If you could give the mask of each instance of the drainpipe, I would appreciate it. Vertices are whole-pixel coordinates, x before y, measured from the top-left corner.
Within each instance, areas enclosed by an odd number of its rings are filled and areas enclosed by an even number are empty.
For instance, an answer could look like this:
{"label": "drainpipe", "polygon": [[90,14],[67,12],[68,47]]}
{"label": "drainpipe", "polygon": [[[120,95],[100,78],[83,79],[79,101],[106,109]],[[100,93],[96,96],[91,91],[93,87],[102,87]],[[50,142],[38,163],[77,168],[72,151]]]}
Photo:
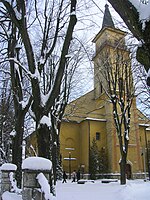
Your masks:
{"label": "drainpipe", "polygon": [[146,128],[144,129],[145,137],[145,142],[147,154],[147,166],[149,179],[150,181],[150,172],[149,159],[149,155],[148,148],[147,139]]}
{"label": "drainpipe", "polygon": [[88,156],[88,175],[89,173],[89,166],[90,152],[90,120],[88,120],[88,131],[89,143]]}

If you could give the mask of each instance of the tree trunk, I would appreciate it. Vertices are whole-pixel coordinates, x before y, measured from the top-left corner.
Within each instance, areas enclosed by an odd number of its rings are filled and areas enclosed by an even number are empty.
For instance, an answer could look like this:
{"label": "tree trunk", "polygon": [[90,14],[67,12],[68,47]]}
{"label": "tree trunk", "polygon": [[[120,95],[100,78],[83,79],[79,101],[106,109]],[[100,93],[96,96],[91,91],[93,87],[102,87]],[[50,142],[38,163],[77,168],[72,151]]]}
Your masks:
{"label": "tree trunk", "polygon": [[46,158],[50,160],[51,160],[52,164],[52,173],[54,173],[50,175],[50,189],[51,193],[55,196],[55,189],[53,185],[53,181],[55,186],[56,183],[56,175],[55,177],[56,171],[56,164],[55,166],[56,160],[56,151],[54,147],[56,147],[56,146],[53,141],[53,134],[56,134],[52,132],[52,127],[51,129],[45,124],[41,124],[39,128],[37,130],[37,136],[38,152],[38,156]]}
{"label": "tree trunk", "polygon": [[56,127],[57,125],[55,117],[51,116],[51,125],[52,123],[51,132],[51,138],[52,136],[51,146],[52,158],[53,168],[54,184],[55,185],[56,185],[57,175],[57,168],[58,156],[57,147],[58,149],[57,142],[57,136],[56,138],[57,132]]}
{"label": "tree trunk", "polygon": [[15,129],[16,133],[15,137],[13,138],[12,145],[12,163],[16,165],[17,165],[16,177],[17,185],[20,189],[21,188],[22,176],[22,167],[21,169],[22,161],[22,145],[24,129],[24,117],[18,117],[18,120],[16,120],[16,125]]}
{"label": "tree trunk", "polygon": [[57,176],[57,172],[56,174],[57,170],[57,158],[58,160],[57,152],[57,148],[56,144],[53,143],[52,146],[52,156],[53,170],[54,181],[54,185],[56,185]]}
{"label": "tree trunk", "polygon": [[38,156],[43,157],[49,159],[50,159],[50,138],[51,140],[50,135],[50,131],[49,126],[48,128],[46,124],[41,124],[39,128],[38,128],[36,132],[37,132],[37,136],[38,152]]}
{"label": "tree trunk", "polygon": [[123,153],[121,162],[120,163],[120,184],[122,185],[126,184],[126,155],[127,154]]}

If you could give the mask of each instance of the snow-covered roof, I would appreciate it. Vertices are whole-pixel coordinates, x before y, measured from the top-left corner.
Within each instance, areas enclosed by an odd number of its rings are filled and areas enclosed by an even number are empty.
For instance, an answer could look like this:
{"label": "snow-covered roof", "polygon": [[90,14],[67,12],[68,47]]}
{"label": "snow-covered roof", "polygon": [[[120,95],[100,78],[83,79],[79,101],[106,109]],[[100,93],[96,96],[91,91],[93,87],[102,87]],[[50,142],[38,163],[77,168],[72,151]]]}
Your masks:
{"label": "snow-covered roof", "polygon": [[22,169],[35,170],[51,170],[52,166],[52,162],[49,160],[45,158],[41,157],[29,157],[25,159],[22,164]]}

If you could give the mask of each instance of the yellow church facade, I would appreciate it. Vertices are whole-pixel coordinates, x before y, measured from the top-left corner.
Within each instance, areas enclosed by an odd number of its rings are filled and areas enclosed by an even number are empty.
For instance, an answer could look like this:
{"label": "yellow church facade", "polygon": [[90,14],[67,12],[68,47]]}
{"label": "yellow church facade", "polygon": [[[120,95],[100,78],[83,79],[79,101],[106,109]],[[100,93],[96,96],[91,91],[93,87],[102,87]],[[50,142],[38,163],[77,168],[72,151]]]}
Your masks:
{"label": "yellow church facade", "polygon": [[[67,106],[63,120],[61,124],[60,135],[60,150],[62,157],[62,166],[65,171],[69,173],[79,169],[85,174],[89,174],[89,161],[90,149],[93,139],[95,139],[97,146],[99,150],[103,149],[107,155],[108,159],[108,173],[119,174],[120,169],[119,165],[120,157],[120,153],[118,140],[114,123],[112,105],[103,89],[106,87],[105,80],[102,75],[103,67],[102,67],[100,71],[97,67],[97,63],[101,66],[103,66],[104,53],[107,52],[114,58],[116,54],[124,55],[124,59],[129,61],[129,52],[125,45],[125,39],[126,33],[120,30],[115,28],[107,5],[106,4],[102,28],[93,41],[95,44],[95,56],[93,57],[94,69],[94,90],[73,101]],[[145,153],[150,136],[149,120],[136,108],[136,97],[134,97],[131,109],[131,120],[129,140],[129,147],[127,161],[128,169],[132,174],[132,178],[135,175],[141,174],[146,171],[147,162],[147,157]]]}
{"label": "yellow church facade", "polygon": [[[80,110],[73,113],[72,107],[66,110],[74,116],[67,118],[63,121],[61,125],[60,136],[60,149],[62,157],[62,166],[65,171],[69,173],[69,165],[71,165],[71,171],[80,169],[82,171],[86,174],[90,173],[89,172],[89,153],[93,138],[95,138],[99,150],[103,149],[107,152],[108,156],[108,169],[109,173],[119,173],[120,170],[119,165],[120,155],[118,139],[113,121],[114,120],[110,121],[110,116],[112,116],[110,109],[110,103],[104,100],[102,105],[99,99],[95,100],[93,99],[94,91],[92,91],[87,94],[72,102],[69,106],[78,106],[76,107]],[[128,157],[128,163],[131,167],[132,173],[139,174],[145,172],[144,166],[146,158],[143,158],[143,152],[147,147],[147,142],[150,141],[150,131],[148,121],[141,113],[137,110],[135,101],[134,100],[132,111],[132,118],[130,133],[130,137]],[[80,112],[81,107],[82,112]],[[84,107],[86,109],[83,111]]]}

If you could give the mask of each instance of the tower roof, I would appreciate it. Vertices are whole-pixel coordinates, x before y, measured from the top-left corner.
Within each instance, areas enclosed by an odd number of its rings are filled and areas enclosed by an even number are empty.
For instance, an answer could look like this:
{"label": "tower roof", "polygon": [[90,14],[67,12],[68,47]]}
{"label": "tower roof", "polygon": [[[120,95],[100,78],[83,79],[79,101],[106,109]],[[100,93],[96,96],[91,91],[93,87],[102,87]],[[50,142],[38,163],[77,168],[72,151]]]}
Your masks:
{"label": "tower roof", "polygon": [[111,14],[110,13],[108,4],[106,4],[105,6],[104,19],[103,17],[102,30],[104,27],[108,27],[115,28],[112,18]]}

